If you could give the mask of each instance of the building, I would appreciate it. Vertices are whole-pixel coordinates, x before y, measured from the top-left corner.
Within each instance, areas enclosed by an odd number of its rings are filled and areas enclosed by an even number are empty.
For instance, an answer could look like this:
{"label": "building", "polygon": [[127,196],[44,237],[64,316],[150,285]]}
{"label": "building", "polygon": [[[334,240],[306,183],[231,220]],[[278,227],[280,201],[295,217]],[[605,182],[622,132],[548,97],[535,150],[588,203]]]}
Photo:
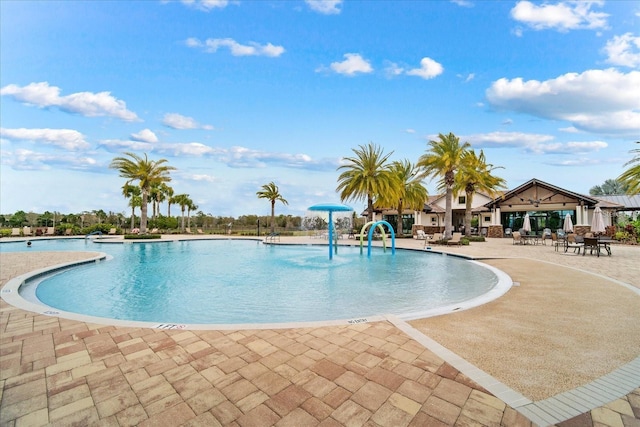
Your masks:
{"label": "building", "polygon": [[[503,237],[510,230],[516,231],[523,227],[525,215],[529,215],[532,233],[541,234],[546,228],[554,231],[563,228],[563,223],[567,214],[571,217],[575,232],[581,235],[590,231],[595,208],[600,207],[606,227],[614,224],[617,213],[623,211],[630,212],[632,216],[640,214],[640,196],[590,196],[570,191],[534,178],[525,183],[494,198],[483,193],[475,192],[472,201],[472,216],[477,222],[477,228],[472,232],[493,237]],[[419,228],[429,234],[444,231],[445,195],[430,196],[421,211],[404,210],[403,215],[403,234],[415,233]],[[453,196],[452,207],[452,224],[455,231],[462,231],[466,206],[466,194],[460,193]],[[374,219],[384,219],[395,226],[398,211],[391,209],[379,209],[374,211]]]}

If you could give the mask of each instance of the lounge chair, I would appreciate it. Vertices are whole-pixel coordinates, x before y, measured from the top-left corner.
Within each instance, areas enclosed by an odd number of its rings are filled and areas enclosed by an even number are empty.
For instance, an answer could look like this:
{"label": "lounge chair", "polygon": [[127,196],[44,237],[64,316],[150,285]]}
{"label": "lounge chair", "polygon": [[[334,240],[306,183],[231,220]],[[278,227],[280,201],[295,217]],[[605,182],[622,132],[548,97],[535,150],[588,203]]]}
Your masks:
{"label": "lounge chair", "polygon": [[416,233],[416,238],[419,240],[423,240],[427,238],[427,237],[426,233],[422,230],[417,230]]}
{"label": "lounge chair", "polygon": [[523,241],[520,232],[517,231],[512,233],[512,240],[513,238],[512,244],[523,244]]}
{"label": "lounge chair", "polygon": [[158,228],[153,228],[150,232],[150,234],[159,234],[159,232]]}
{"label": "lounge chair", "polygon": [[188,234],[193,234],[190,228],[188,227],[185,228],[185,233]]}
{"label": "lounge chair", "polygon": [[205,234],[202,229],[198,228],[197,231],[197,233],[201,235],[204,234]]}
{"label": "lounge chair", "polygon": [[73,235],[73,229],[71,228],[67,228],[65,231],[65,236],[69,236]]}
{"label": "lounge chair", "polygon": [[48,236],[54,236],[55,234],[55,227],[47,227],[46,234]]}
{"label": "lounge chair", "polygon": [[20,237],[21,235],[21,233],[20,228],[12,228],[11,237]]}
{"label": "lounge chair", "polygon": [[454,232],[452,235],[452,238],[447,241],[447,245],[460,245],[462,244],[461,240],[462,236],[462,233],[458,232]]}
{"label": "lounge chair", "polygon": [[24,226],[23,229],[23,235],[26,236],[31,236],[32,234],[31,227],[27,226]]}
{"label": "lounge chair", "polygon": [[108,233],[108,235],[116,235],[117,233],[117,229],[115,228],[111,228]]}

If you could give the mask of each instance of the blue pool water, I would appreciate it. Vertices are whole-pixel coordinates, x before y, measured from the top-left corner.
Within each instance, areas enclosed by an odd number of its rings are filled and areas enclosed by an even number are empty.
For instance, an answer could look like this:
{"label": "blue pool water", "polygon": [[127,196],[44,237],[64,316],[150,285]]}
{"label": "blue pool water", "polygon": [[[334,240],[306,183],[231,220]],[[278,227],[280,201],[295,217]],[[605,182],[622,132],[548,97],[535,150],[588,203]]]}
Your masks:
{"label": "blue pool water", "polygon": [[[490,270],[458,258],[416,251],[398,250],[395,255],[375,247],[370,258],[361,254],[358,247],[341,247],[332,260],[328,259],[326,246],[265,245],[257,241],[214,240],[126,244],[98,243],[83,240],[65,241],[34,241],[28,250],[86,250],[104,252],[112,256],[111,260],[66,270],[42,280],[35,291],[39,300],[56,309],[94,316],[127,320],[189,324],[224,324],[298,322],[356,318],[389,313],[401,315],[463,302],[486,293],[498,283],[498,277]],[[27,249],[24,243],[2,243],[0,253]]]}

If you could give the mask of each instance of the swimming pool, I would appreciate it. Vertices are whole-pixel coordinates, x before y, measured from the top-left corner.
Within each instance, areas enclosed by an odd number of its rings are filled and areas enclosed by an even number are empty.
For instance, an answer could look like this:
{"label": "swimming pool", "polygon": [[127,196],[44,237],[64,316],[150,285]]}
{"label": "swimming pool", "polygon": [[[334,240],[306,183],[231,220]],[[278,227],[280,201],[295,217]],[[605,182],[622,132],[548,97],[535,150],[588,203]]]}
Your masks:
{"label": "swimming pool", "polygon": [[[30,283],[21,291],[27,295],[37,283],[35,294],[39,300],[56,310],[114,319],[189,325],[198,324],[241,324],[325,321],[339,319],[361,319],[382,314],[392,314],[408,318],[445,307],[455,310],[455,306],[485,295],[500,281],[495,271],[478,264],[454,257],[418,251],[400,250],[394,255],[375,247],[370,258],[360,254],[359,247],[341,246],[332,261],[327,258],[326,246],[296,245],[265,245],[258,241],[210,240],[122,244],[51,240],[47,242],[34,240],[30,251],[45,250],[87,250],[105,252],[114,258],[106,262],[94,263],[65,270]],[[24,250],[24,242],[21,247],[0,245],[0,251]]]}

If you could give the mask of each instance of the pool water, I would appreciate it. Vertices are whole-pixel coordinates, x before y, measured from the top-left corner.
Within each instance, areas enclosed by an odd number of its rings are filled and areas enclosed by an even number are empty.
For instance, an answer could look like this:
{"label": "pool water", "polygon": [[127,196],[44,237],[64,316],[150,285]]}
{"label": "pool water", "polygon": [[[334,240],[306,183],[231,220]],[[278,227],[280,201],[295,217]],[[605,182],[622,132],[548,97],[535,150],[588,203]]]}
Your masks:
{"label": "pool water", "polygon": [[[466,301],[488,292],[498,283],[498,277],[491,270],[459,258],[417,251],[398,250],[395,255],[374,247],[371,257],[361,255],[359,247],[340,246],[338,254],[329,261],[326,246],[266,245],[256,241],[211,240],[123,244],[50,240],[50,244],[36,240],[28,250],[85,250],[104,252],[114,257],[110,260],[69,269],[45,278],[36,288],[36,297],[47,305],[61,310],[94,316],[127,320],[189,324],[223,324],[299,322],[357,318],[389,313],[399,315],[426,310]],[[20,248],[0,244],[0,252],[25,249],[23,242]]]}

